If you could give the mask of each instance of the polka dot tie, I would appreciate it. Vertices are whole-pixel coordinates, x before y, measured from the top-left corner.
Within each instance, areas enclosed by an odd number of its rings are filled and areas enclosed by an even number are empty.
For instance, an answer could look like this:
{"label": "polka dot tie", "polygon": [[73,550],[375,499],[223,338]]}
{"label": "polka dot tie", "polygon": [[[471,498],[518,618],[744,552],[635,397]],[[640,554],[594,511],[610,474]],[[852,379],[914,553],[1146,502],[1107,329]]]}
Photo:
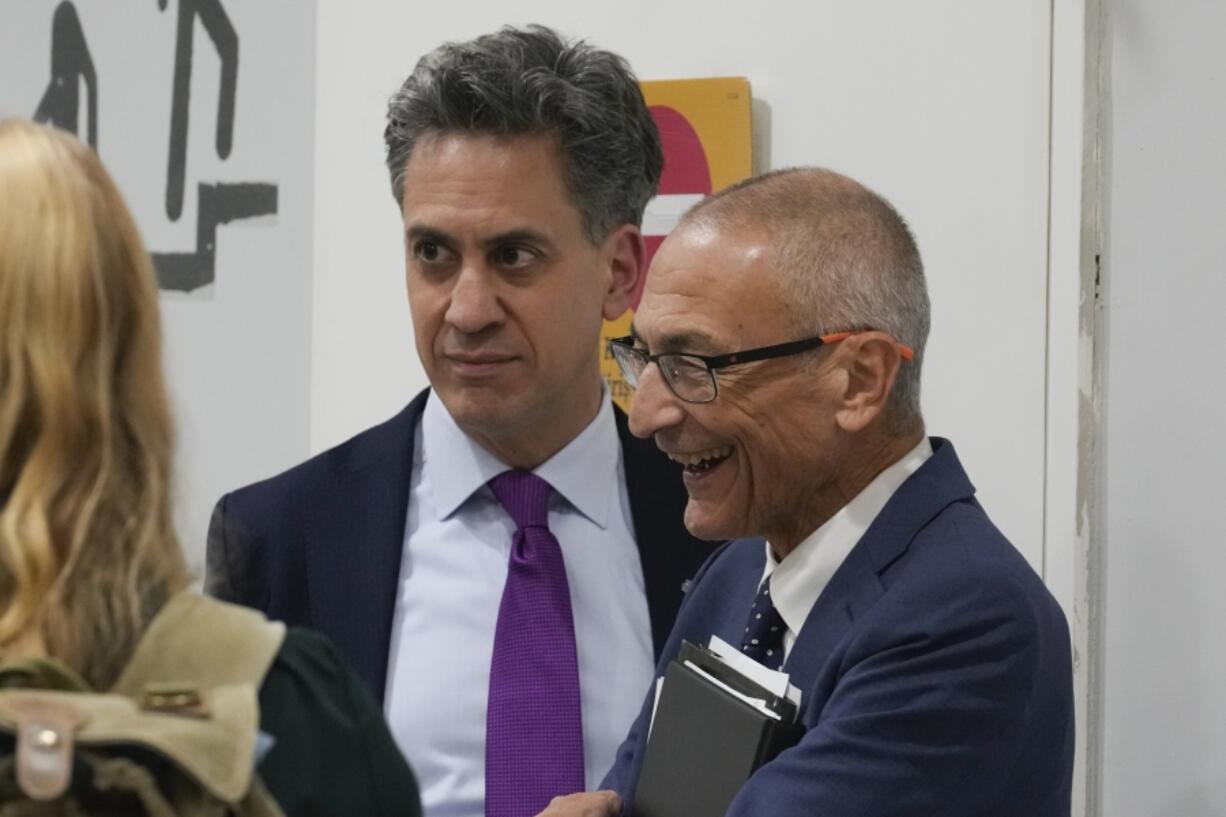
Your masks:
{"label": "polka dot tie", "polygon": [[528,471],[507,471],[488,483],[516,526],[497,623],[491,665],[487,717],[485,817],[532,817],[545,809],[553,797],[585,789],[580,687],[571,603],[563,555],[557,539],[548,527],[548,503],[553,490],[549,483]]}
{"label": "polka dot tie", "polygon": [[742,652],[770,669],[778,670],[783,662],[783,640],[787,627],[781,616],[774,606],[770,594],[770,582],[769,578],[763,584],[749,614],[748,621],[743,633],[742,644]]}

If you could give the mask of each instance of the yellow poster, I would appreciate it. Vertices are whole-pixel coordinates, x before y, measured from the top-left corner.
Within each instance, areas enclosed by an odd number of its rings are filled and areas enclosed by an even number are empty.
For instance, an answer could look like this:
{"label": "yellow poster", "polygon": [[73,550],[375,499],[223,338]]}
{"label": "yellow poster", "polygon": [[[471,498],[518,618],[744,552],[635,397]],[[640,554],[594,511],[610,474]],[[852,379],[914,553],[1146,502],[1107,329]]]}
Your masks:
{"label": "yellow poster", "polygon": [[[664,166],[658,194],[646,207],[643,226],[648,264],[664,238],[688,208],[709,194],[750,176],[752,172],[751,99],[749,83],[745,78],[714,78],[642,82],[641,88],[659,130],[664,152]],[[605,322],[602,334],[602,370],[609,383],[614,401],[624,410],[629,410],[631,394],[607,348],[607,339],[627,335],[645,280],[644,276],[634,297],[631,310],[617,320]]]}

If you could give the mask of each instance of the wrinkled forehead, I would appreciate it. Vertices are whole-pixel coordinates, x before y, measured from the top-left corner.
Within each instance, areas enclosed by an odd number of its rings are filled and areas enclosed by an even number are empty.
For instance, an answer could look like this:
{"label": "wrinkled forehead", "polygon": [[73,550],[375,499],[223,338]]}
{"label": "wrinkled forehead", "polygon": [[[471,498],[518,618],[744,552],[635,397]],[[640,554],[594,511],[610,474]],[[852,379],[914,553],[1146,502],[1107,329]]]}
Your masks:
{"label": "wrinkled forehead", "polygon": [[640,303],[633,320],[634,333],[653,352],[668,351],[719,352],[758,334],[760,327],[781,306],[776,278],[771,267],[774,255],[768,243],[759,236],[724,231],[707,224],[684,224],[663,242],[651,265]]}
{"label": "wrinkled forehead", "polygon": [[479,229],[490,234],[527,229],[543,232],[581,228],[582,218],[564,178],[552,136],[505,136],[449,132],[430,136],[419,143],[406,165],[402,214],[407,228],[419,226],[452,233],[462,227]]}

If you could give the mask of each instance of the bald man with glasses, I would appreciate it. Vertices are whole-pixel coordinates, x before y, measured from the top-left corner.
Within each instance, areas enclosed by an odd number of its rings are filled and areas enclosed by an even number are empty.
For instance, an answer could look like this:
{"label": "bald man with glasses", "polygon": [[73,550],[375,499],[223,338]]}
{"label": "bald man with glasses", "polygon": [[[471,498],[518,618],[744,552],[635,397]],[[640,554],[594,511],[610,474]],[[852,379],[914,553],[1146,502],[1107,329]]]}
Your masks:
{"label": "bald man with glasses", "polygon": [[[663,244],[652,265],[631,337],[612,342],[612,351],[636,393],[629,426],[684,466],[687,529],[705,539],[733,538],[700,569],[656,671],[660,676],[685,641],[704,645],[715,635],[771,669],[783,669],[802,693],[799,718],[806,731],[798,743],[755,771],[730,804],[729,817],[865,817],[1067,817],[1070,812],[1074,736],[1071,658],[1066,619],[1037,574],[988,519],[949,440],[926,436],[919,401],[920,372],[929,325],[929,304],[919,252],[905,223],[887,202],[848,178],[824,170],[800,169],[755,178],[700,203]],[[543,815],[561,817],[632,814],[655,696],[650,694],[601,791],[557,800]]]}

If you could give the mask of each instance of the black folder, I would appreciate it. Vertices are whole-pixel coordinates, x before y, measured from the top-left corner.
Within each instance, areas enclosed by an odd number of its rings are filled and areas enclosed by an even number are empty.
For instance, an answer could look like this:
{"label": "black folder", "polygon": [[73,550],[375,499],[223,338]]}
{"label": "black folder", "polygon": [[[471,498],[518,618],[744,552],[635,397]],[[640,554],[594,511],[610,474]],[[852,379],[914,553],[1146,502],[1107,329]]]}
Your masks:
{"label": "black folder", "polygon": [[737,691],[751,698],[763,700],[766,707],[779,715],[782,720],[789,723],[795,721],[797,712],[795,703],[785,697],[778,696],[759,684],[728,665],[714,652],[684,640],[676,661],[681,664],[692,662],[701,670]]}
{"label": "black folder", "polygon": [[633,817],[723,817],[735,796],[756,769],[798,742],[804,730],[801,725],[772,717],[729,693],[679,659],[668,664],[633,803]]}

